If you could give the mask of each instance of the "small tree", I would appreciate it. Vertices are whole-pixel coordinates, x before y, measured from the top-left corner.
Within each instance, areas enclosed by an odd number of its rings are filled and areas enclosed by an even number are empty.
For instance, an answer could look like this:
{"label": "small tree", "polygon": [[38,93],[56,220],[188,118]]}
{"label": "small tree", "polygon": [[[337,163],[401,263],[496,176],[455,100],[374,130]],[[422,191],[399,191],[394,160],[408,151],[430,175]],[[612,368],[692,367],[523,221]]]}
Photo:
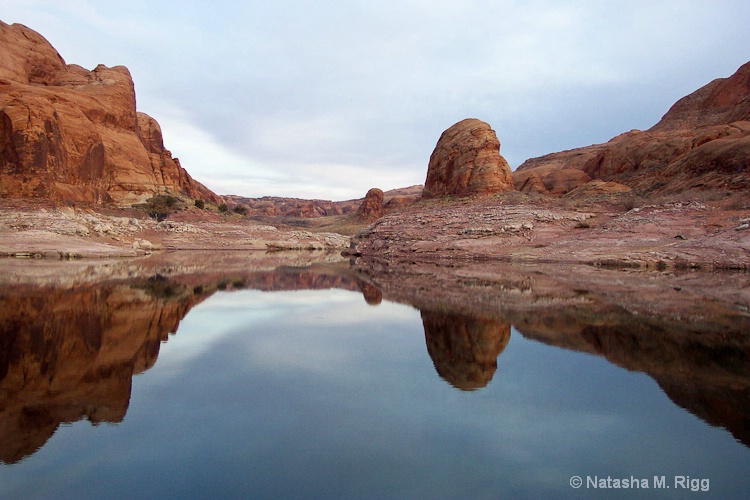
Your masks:
{"label": "small tree", "polygon": [[228,212],[228,208],[226,203],[223,203],[218,206],[218,208],[219,212],[223,213],[227,213]]}
{"label": "small tree", "polygon": [[203,200],[197,199],[195,201],[195,207],[196,207],[202,210],[205,208],[205,203]]}
{"label": "small tree", "polygon": [[145,207],[150,217],[151,217],[159,221],[166,219],[168,215],[176,211],[179,207],[179,200],[173,196],[160,194],[154,196],[147,201]]}
{"label": "small tree", "polygon": [[248,212],[246,207],[245,207],[241,205],[238,205],[234,207],[233,211],[238,214],[244,216],[246,216]]}

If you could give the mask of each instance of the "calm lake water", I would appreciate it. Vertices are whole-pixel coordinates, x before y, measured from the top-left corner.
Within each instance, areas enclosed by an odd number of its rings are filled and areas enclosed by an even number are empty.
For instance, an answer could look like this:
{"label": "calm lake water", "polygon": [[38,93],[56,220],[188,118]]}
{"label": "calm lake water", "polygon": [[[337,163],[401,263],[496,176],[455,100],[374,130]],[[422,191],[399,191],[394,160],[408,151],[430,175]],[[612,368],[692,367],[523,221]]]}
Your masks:
{"label": "calm lake water", "polygon": [[[426,311],[386,300],[366,301],[361,291],[322,286],[285,291],[255,283],[220,283],[210,292],[201,285],[172,285],[158,276],[136,282],[90,283],[75,289],[45,286],[5,291],[0,350],[0,498],[187,498],[191,497],[442,498],[557,498],[562,497],[747,498],[750,493],[750,452],[748,445],[747,385],[726,397],[712,389],[698,401],[686,401],[692,378],[662,380],[612,364],[606,358],[530,339],[509,323],[445,310]],[[610,488],[637,479],[639,489],[603,489],[609,479]],[[579,490],[570,486],[576,475],[584,483]],[[266,284],[284,279],[266,272]]]}

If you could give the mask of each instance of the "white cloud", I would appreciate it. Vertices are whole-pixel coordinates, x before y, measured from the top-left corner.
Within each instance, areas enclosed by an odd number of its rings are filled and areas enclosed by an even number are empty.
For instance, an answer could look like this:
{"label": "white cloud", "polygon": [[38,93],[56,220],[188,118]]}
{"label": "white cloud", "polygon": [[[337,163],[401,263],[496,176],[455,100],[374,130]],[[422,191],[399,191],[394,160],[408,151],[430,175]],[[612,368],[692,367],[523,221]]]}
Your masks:
{"label": "white cloud", "polygon": [[514,167],[528,157],[603,141],[625,130],[652,126],[675,100],[717,77],[728,76],[747,60],[745,20],[750,16],[750,4],[743,1],[636,0],[624,3],[577,1],[387,1],[374,3],[328,2],[171,2],[138,0],[120,5],[112,2],[35,0],[28,2],[0,0],[3,21],[25,23],[49,39],[68,62],[92,67],[99,63],[128,65],[135,80],[139,107],[161,122],[168,146],[193,176],[220,191],[255,196],[270,194],[336,199],[361,196],[368,186],[394,187],[390,182],[423,183],[430,154],[442,130],[470,115],[488,121],[498,131],[505,156]]}

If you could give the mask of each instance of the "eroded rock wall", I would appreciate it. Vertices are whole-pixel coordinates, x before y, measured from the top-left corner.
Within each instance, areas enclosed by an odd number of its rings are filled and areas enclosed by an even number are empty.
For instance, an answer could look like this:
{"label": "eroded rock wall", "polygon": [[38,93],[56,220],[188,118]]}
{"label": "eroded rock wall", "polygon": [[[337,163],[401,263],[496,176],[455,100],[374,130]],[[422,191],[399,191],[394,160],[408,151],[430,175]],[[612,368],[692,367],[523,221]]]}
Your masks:
{"label": "eroded rock wall", "polygon": [[18,24],[8,25],[0,21],[0,197],[45,198],[62,201],[127,205],[144,201],[154,194],[168,192],[216,202],[222,201],[215,193],[193,179],[163,145],[160,127],[154,119],[136,111],[136,98],[133,80],[128,69],[122,66],[108,67],[101,65],[90,71],[76,65],[68,65],[47,40],[29,28]]}

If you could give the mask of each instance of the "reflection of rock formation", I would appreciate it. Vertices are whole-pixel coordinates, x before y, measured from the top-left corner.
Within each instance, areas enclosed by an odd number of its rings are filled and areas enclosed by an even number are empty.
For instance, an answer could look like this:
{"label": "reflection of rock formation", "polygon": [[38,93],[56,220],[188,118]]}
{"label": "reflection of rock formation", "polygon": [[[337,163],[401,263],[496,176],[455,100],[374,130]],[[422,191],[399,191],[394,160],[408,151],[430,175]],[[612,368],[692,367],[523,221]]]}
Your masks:
{"label": "reflection of rock formation", "polygon": [[[50,285],[50,269],[42,276],[28,270],[27,279],[40,284],[30,284],[17,273],[6,273],[4,279],[12,278],[11,282],[0,281],[0,462],[15,463],[42,447],[61,424],[86,419],[93,423],[123,421],[128,408],[133,376],[150,368],[156,361],[160,348],[190,309],[218,290],[257,289],[267,291],[339,288],[354,291],[362,290],[369,303],[379,302],[379,291],[367,283],[358,282],[346,266],[279,267],[275,270],[252,270],[244,260],[224,268],[215,257],[209,271],[204,267],[185,272],[191,266],[174,255],[171,261],[144,261],[142,269],[132,262],[94,264],[80,268],[73,266],[77,263],[61,263],[65,270],[80,269],[80,276],[62,274],[64,286]],[[106,277],[100,283],[89,278],[100,274]],[[124,279],[128,275],[141,277]]]}
{"label": "reflection of rock formation", "polygon": [[662,377],[657,379],[659,385],[671,401],[692,413],[711,425],[727,429],[738,440],[750,447],[750,386],[747,382],[738,386],[712,384],[702,380],[695,380],[688,377],[683,378],[677,377],[672,378]]}
{"label": "reflection of rock formation", "polygon": [[367,303],[374,306],[379,305],[382,301],[382,293],[379,288],[369,283],[362,281],[358,281],[358,284]]}
{"label": "reflection of rock formation", "polygon": [[665,326],[649,318],[631,316],[624,310],[619,315],[604,319],[599,325],[573,321],[567,323],[550,321],[543,316],[514,326],[526,337],[551,345],[602,356],[612,363],[632,371],[640,371],[652,377],[673,402],[712,425],[726,428],[740,441],[750,447],[750,349],[746,335],[737,334],[750,326],[747,318],[738,317],[737,330],[727,329],[717,333],[708,327],[691,324]]}
{"label": "reflection of rock formation", "polygon": [[583,341],[594,348],[596,353],[625,368],[644,372],[654,378],[665,393],[673,402],[713,425],[726,428],[740,441],[750,446],[750,357],[748,348],[729,341],[719,344],[707,342],[700,338],[674,332],[666,335],[658,330],[646,328],[636,323],[629,325],[617,325],[613,327],[586,327],[578,334]]}
{"label": "reflection of rock formation", "polygon": [[486,386],[491,380],[497,368],[497,358],[507,345],[510,338],[510,324],[487,318],[483,318],[466,315],[422,310],[421,314],[424,328],[428,352],[439,375],[453,386],[462,390],[475,390]]}
{"label": "reflection of rock formation", "polygon": [[[598,355],[625,369],[646,373],[656,381],[672,401],[710,424],[727,429],[740,441],[750,447],[750,335],[749,275],[737,273],[682,273],[628,272],[598,269],[588,266],[523,266],[484,262],[455,263],[451,267],[427,266],[380,266],[358,259],[362,279],[370,281],[381,290],[384,299],[410,304],[422,310],[442,310],[461,311],[466,324],[471,324],[471,318],[498,317],[510,322],[524,337],[558,347]],[[435,354],[438,341],[430,339],[429,329],[434,321],[424,320],[430,354],[438,367],[444,364]]]}
{"label": "reflection of rock formation", "polygon": [[0,292],[0,444],[0,461],[12,463],[32,453],[46,442],[61,423],[69,423],[85,418],[94,423],[123,421],[129,403],[132,376],[150,368],[156,360],[160,346],[170,332],[175,332],[180,321],[201,298],[185,292],[184,288],[158,277],[150,280],[68,289],[26,286]]}

